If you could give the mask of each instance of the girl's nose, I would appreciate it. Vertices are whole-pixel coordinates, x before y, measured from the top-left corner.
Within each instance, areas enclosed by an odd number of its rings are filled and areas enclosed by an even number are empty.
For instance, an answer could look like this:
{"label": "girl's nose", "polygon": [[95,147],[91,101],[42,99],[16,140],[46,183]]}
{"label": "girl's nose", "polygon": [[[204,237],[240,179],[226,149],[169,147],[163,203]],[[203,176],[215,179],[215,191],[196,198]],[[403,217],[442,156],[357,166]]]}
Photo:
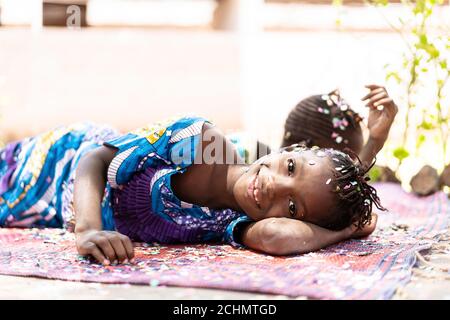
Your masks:
{"label": "girl's nose", "polygon": [[283,176],[277,175],[273,175],[275,176],[271,176],[268,180],[268,188],[266,189],[270,190],[269,194],[269,198],[273,201],[281,198],[285,198],[291,194],[292,192],[292,179],[289,179]]}

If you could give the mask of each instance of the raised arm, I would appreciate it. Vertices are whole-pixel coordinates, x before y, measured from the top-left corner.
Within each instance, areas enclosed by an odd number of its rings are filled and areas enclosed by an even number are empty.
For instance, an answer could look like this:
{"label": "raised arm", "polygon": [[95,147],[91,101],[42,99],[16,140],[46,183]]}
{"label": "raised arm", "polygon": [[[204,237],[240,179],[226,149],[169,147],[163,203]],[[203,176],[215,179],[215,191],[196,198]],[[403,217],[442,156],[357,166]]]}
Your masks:
{"label": "raised arm", "polygon": [[111,263],[124,262],[130,261],[133,257],[133,246],[129,238],[117,232],[107,231],[102,231],[101,204],[106,183],[107,169],[115,154],[115,150],[102,146],[88,153],[81,158],[77,169],[74,187],[74,203],[76,222],[75,230],[77,250],[82,255],[91,255],[101,263],[107,265]]}
{"label": "raised arm", "polygon": [[353,225],[339,231],[333,231],[308,223],[297,220],[286,218],[269,218],[251,224],[243,231],[241,239],[243,244],[252,249],[274,255],[285,255],[306,253],[318,250],[347,239],[367,236],[375,230],[377,219],[377,215],[373,216],[372,223],[360,231]]}
{"label": "raised arm", "polygon": [[[370,165],[377,154],[383,148],[384,144],[388,137],[390,129],[398,111],[398,107],[389,95],[384,87],[377,85],[368,85],[365,87],[371,91],[361,99],[367,102],[366,106],[370,108],[368,120],[369,137],[367,142],[359,156],[362,162],[368,165]],[[383,106],[383,110],[378,110],[379,106]]]}

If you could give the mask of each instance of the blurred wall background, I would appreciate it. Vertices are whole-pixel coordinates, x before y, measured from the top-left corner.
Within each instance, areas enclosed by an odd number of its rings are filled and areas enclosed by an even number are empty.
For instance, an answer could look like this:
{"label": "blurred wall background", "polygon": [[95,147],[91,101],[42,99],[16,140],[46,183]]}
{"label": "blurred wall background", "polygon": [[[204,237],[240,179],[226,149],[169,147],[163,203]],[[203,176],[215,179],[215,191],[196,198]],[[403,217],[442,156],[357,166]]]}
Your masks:
{"label": "blurred wall background", "polygon": [[[226,131],[247,130],[274,147],[280,143],[285,117],[300,99],[312,94],[327,92],[338,87],[356,110],[365,115],[366,111],[359,99],[365,94],[364,84],[385,82],[384,64],[400,62],[403,43],[387,22],[386,18],[402,16],[402,6],[379,9],[362,5],[362,1],[349,1],[343,6],[332,6],[330,1],[196,0],[100,0],[76,1],[56,0],[43,2],[59,5],[77,4],[87,8],[84,18],[88,27],[47,26],[58,13],[45,7],[40,0],[0,0],[0,93],[1,135],[4,140],[9,141],[40,132],[58,125],[84,120],[108,123],[122,130],[127,130],[177,114],[198,114],[208,117]],[[435,24],[448,24],[450,15],[448,4],[439,10]],[[392,139],[398,139],[398,131],[393,128]],[[400,93],[390,90],[395,99]],[[422,163],[413,163],[418,169]]]}

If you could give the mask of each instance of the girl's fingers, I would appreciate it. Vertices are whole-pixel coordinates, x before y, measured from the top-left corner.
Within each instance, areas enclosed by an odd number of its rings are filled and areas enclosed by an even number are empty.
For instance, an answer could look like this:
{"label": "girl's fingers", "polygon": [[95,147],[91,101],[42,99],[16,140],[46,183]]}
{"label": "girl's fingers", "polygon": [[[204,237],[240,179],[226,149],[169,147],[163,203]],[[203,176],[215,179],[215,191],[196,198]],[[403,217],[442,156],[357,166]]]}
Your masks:
{"label": "girl's fingers", "polygon": [[365,85],[366,88],[373,90],[373,89],[382,88],[384,89],[384,87],[376,84],[368,84],[370,85]]}
{"label": "girl's fingers", "polygon": [[377,105],[383,105],[388,112],[394,116],[398,112],[398,108],[396,104],[394,102],[392,98],[388,97],[385,98],[378,101],[377,100]]}
{"label": "girl's fingers", "polygon": [[387,98],[388,96],[386,92],[382,92],[382,93],[377,94],[371,98],[367,104],[365,105],[370,105],[377,106],[378,102],[383,99]]}
{"label": "girl's fingers", "polygon": [[388,97],[381,99],[375,102],[374,101],[374,106],[376,107],[381,105],[385,106],[383,105],[388,105],[392,103],[393,101],[393,99],[389,97]]}
{"label": "girl's fingers", "polygon": [[364,101],[370,98],[376,94],[380,93],[386,90],[383,89],[385,88],[379,88],[372,90],[365,96],[360,100]]}
{"label": "girl's fingers", "polygon": [[121,240],[124,247],[126,251],[127,257],[128,255],[128,260],[131,261],[134,257],[134,249],[133,244],[130,239],[126,236],[125,235],[121,235]]}
{"label": "girl's fingers", "polygon": [[122,262],[126,260],[127,256],[126,251],[123,245],[121,240],[117,234],[108,234],[107,237],[109,241],[115,252],[117,259],[114,263]]}
{"label": "girl's fingers", "polygon": [[112,262],[116,261],[117,257],[115,251],[111,245],[110,241],[104,236],[99,236],[98,238],[93,241],[102,252],[107,259]]}
{"label": "girl's fingers", "polygon": [[110,264],[108,260],[99,249],[95,243],[91,242],[88,242],[83,244],[79,250],[79,253],[85,256],[90,255],[95,258],[98,262],[102,264],[106,265]]}
{"label": "girl's fingers", "polygon": [[92,242],[92,247],[89,254],[95,258],[98,262],[104,265],[108,265],[110,264],[110,260],[107,259],[103,254],[99,248],[93,243]]}

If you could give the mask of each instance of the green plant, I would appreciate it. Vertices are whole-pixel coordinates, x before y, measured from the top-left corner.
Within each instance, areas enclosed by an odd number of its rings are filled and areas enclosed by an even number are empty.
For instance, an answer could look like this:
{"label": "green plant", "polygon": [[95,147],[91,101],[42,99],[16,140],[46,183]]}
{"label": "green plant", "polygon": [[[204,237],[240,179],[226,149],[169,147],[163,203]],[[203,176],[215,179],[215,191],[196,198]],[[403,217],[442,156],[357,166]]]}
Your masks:
{"label": "green plant", "polygon": [[[386,80],[393,80],[404,89],[406,111],[403,119],[399,119],[404,123],[401,143],[395,148],[393,155],[398,161],[397,172],[402,164],[403,160],[409,157],[413,151],[417,154],[424,145],[431,143],[438,143],[441,149],[440,154],[443,167],[447,161],[447,143],[449,139],[449,133],[450,109],[444,93],[449,91],[448,86],[450,75],[450,67],[448,60],[450,53],[450,30],[446,25],[431,26],[431,21],[438,6],[444,5],[444,0],[418,0],[414,1],[402,0],[402,5],[408,8],[406,17],[399,18],[396,25],[383,16],[389,24],[401,37],[405,45],[405,50],[403,54],[401,65],[386,64]],[[425,87],[434,91],[431,103],[420,101],[420,91]],[[365,2],[377,7],[385,7],[391,5],[385,0],[373,0]],[[417,119],[411,120],[411,110],[420,115]],[[414,145],[415,150],[411,150],[410,145]],[[414,144],[409,143],[413,138]]]}

